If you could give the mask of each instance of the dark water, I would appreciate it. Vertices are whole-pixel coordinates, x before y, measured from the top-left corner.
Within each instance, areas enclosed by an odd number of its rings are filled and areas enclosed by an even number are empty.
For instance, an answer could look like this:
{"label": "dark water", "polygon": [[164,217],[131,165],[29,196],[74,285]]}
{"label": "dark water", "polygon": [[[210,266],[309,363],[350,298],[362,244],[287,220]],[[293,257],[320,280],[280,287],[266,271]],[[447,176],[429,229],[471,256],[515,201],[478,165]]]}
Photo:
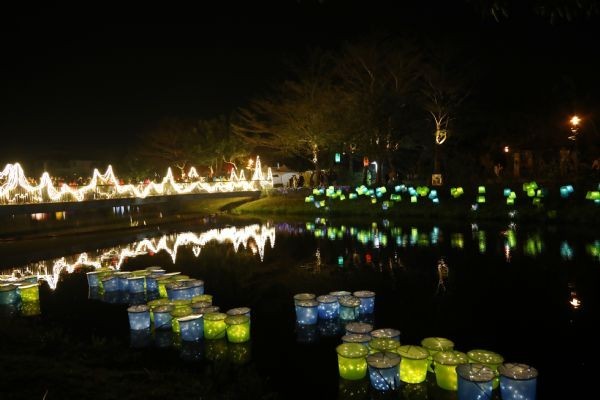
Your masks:
{"label": "dark water", "polygon": [[[578,398],[591,384],[584,379],[590,369],[599,320],[597,290],[600,261],[600,235],[593,233],[542,226],[405,223],[385,220],[356,222],[319,219],[306,222],[265,222],[253,224],[243,222],[224,228],[216,220],[164,235],[148,233],[148,240],[114,238],[115,244],[76,255],[65,246],[64,260],[43,260],[23,266],[13,261],[11,266],[43,274],[47,282],[41,286],[41,314],[34,324],[58,323],[82,339],[92,335],[121,343],[124,351],[160,351],[168,337],[131,337],[128,328],[126,299],[107,298],[103,301],[89,298],[85,274],[77,268],[97,263],[133,270],[156,265],[204,280],[206,293],[214,295],[214,303],[223,310],[246,305],[252,308],[252,341],[246,347],[207,342],[198,348],[185,346],[169,350],[204,366],[223,354],[238,367],[259,377],[261,395],[269,393],[285,398],[378,398],[368,388],[368,382],[346,382],[338,379],[336,347],[340,342],[340,327],[323,325],[301,329],[296,328],[292,296],[300,292],[324,294],[334,290],[374,290],[377,294],[374,322],[375,328],[398,328],[402,344],[417,344],[426,336],[442,336],[453,340],[457,350],[486,349],[502,354],[506,361],[527,363],[539,369],[538,398]],[[428,384],[402,391],[404,398],[453,399],[456,394],[438,389],[430,375]],[[35,242],[25,259],[35,256]],[[447,275],[439,273],[441,264],[447,265]],[[186,363],[177,357],[168,362]]]}

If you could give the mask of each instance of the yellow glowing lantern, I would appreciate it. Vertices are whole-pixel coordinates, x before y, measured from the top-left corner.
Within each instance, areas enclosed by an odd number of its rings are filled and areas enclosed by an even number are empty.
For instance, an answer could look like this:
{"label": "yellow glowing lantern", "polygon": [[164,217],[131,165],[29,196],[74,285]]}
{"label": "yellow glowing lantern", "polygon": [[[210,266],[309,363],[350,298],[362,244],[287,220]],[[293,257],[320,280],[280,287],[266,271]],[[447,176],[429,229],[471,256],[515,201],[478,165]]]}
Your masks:
{"label": "yellow glowing lantern", "polygon": [[400,380],[407,383],[420,383],[425,381],[429,364],[429,352],[424,348],[420,346],[405,345],[397,348],[396,351],[401,357],[400,366]]}
{"label": "yellow glowing lantern", "polygon": [[456,367],[461,364],[468,363],[468,359],[465,353],[455,351],[440,351],[433,357],[436,379],[438,386],[446,390],[457,391],[457,376]]}

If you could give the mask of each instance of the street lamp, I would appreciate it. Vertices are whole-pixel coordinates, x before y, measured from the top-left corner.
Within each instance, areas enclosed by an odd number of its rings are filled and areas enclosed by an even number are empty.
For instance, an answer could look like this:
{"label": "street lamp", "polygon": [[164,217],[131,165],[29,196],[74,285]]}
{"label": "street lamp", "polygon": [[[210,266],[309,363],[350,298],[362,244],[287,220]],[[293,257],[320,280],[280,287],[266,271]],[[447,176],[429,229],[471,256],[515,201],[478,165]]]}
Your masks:
{"label": "street lamp", "polygon": [[578,133],[578,129],[581,122],[581,118],[576,115],[574,115],[570,120],[571,127],[570,129],[572,134],[567,138],[571,140],[573,140],[577,139],[576,138]]}

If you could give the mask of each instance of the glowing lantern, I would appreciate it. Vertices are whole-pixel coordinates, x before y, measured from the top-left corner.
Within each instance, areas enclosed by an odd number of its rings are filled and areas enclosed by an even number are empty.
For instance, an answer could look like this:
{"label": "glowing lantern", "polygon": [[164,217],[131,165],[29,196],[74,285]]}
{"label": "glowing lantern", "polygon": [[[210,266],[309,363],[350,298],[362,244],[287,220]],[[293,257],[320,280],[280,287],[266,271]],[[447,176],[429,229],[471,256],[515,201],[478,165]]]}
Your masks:
{"label": "glowing lantern", "polygon": [[[482,364],[489,367],[495,372],[497,372],[499,366],[504,362],[504,358],[500,355],[494,352],[489,351],[477,349],[478,350],[472,350],[467,353],[468,358],[469,362],[473,363]],[[493,388],[496,389],[499,384],[499,378],[495,378],[493,384]]]}
{"label": "glowing lantern", "polygon": [[151,267],[147,267],[146,270],[147,271],[153,274],[162,275],[166,273],[166,270],[159,266],[149,266]]}
{"label": "glowing lantern", "polygon": [[448,390],[457,391],[457,378],[456,367],[460,364],[464,364],[468,362],[466,354],[456,351],[440,351],[433,357],[435,374],[436,376],[436,381],[439,387]]}
{"label": "glowing lantern", "polygon": [[87,272],[86,274],[89,287],[96,287],[100,286],[99,278],[102,273],[103,272],[97,271],[93,271],[91,272]]}
{"label": "glowing lantern", "polygon": [[393,340],[397,342],[400,342],[400,336],[401,332],[398,330],[390,328],[386,328],[384,329],[378,329],[371,332],[371,336],[374,338],[388,338]]}
{"label": "glowing lantern", "polygon": [[339,316],[339,312],[340,306],[338,302],[338,298],[334,296],[330,295],[323,295],[318,297],[317,296],[318,308],[318,318],[327,320],[336,318]]}
{"label": "glowing lantern", "polygon": [[135,330],[146,329],[150,328],[151,323],[150,318],[149,308],[145,305],[137,305],[129,307],[127,310],[128,312],[130,326],[131,330]]}
{"label": "glowing lantern", "polygon": [[10,284],[0,285],[0,304],[5,305],[14,304],[19,301],[19,295],[17,291],[17,286]]}
{"label": "glowing lantern", "polygon": [[195,315],[193,314],[188,316],[176,319],[180,328],[181,336],[182,341],[197,341],[202,339],[204,326],[203,319],[202,315]]}
{"label": "glowing lantern", "polygon": [[162,305],[168,305],[170,300],[166,299],[159,298],[159,299],[152,300],[147,303],[147,305],[149,308],[151,321],[154,321],[154,317],[153,313],[155,308]]}
{"label": "glowing lantern", "polygon": [[441,351],[450,351],[454,349],[454,344],[451,340],[441,337],[427,337],[422,340],[421,344],[429,353],[429,361],[432,365],[434,355]]}
{"label": "glowing lantern", "polygon": [[220,307],[210,305],[212,306],[200,307],[195,309],[194,313],[199,314],[217,313],[221,312],[220,311]]}
{"label": "glowing lantern", "polygon": [[110,275],[112,276],[108,276],[101,279],[101,283],[103,288],[105,292],[115,292],[119,290],[119,278],[114,275]]}
{"label": "glowing lantern", "polygon": [[318,319],[318,309],[319,303],[314,300],[301,300],[296,302],[295,306],[296,316],[296,320],[298,324],[305,325],[313,325],[317,323]]}
{"label": "glowing lantern", "polygon": [[235,315],[233,316],[229,316],[225,319],[227,336],[228,341],[232,343],[242,343],[250,341],[250,318],[246,315]]}
{"label": "glowing lantern", "polygon": [[400,357],[398,354],[389,352],[379,352],[367,356],[367,361],[371,386],[376,390],[384,392],[396,390],[400,387],[400,381],[398,369],[398,365],[400,362]]}
{"label": "glowing lantern", "polygon": [[468,400],[472,399],[489,400],[492,398],[492,382],[497,374],[487,366],[475,363],[471,363],[469,364],[461,364],[456,369],[458,376],[458,385],[457,387],[459,400]]}
{"label": "glowing lantern", "polygon": [[353,296],[344,296],[339,299],[339,315],[340,319],[345,320],[356,320],[359,316],[359,312],[361,301],[357,298]]}
{"label": "glowing lantern", "polygon": [[191,288],[191,292],[192,298],[195,296],[203,295],[204,293],[204,283],[202,280],[194,279],[190,281],[189,286]]}
{"label": "glowing lantern", "polygon": [[349,334],[342,336],[342,338],[341,339],[343,343],[357,343],[362,344],[368,347],[370,342],[372,339],[370,335],[366,334]]}
{"label": "glowing lantern", "polygon": [[172,323],[172,329],[174,333],[179,334],[180,332],[180,327],[178,322],[178,318],[181,318],[192,314],[192,309],[190,305],[186,304],[173,304],[173,310],[171,311]]}
{"label": "glowing lantern", "polygon": [[333,291],[329,293],[329,295],[334,296],[339,299],[339,298],[352,295],[352,293],[348,291]]}
{"label": "glowing lantern", "polygon": [[173,306],[169,305],[158,305],[154,307],[151,307],[151,314],[154,320],[154,326],[156,330],[161,330],[163,329],[172,330],[172,318],[171,313],[173,310]]}
{"label": "glowing lantern", "polygon": [[209,294],[203,294],[199,295],[196,295],[192,297],[192,301],[193,303],[200,302],[207,302],[210,304],[212,304],[213,298],[213,296]]}
{"label": "glowing lantern", "polygon": [[405,345],[397,347],[396,351],[402,358],[400,362],[400,380],[407,383],[420,383],[425,381],[429,364],[430,364],[429,357],[429,353],[425,348],[418,346]]}
{"label": "glowing lantern", "polygon": [[117,290],[125,292],[128,292],[129,290],[128,282],[128,278],[133,276],[130,272],[126,272],[118,271],[114,273],[115,276],[118,280],[118,288]]}
{"label": "glowing lantern", "polygon": [[360,380],[366,376],[367,366],[366,357],[368,353],[368,349],[363,345],[355,343],[345,343],[337,346],[336,350],[338,355],[338,366],[340,375],[343,379],[352,380]]}
{"label": "glowing lantern", "polygon": [[247,307],[237,307],[239,308],[234,308],[227,311],[226,314],[229,316],[233,316],[242,315],[247,316],[250,320],[251,318],[251,309]]}
{"label": "glowing lantern", "polygon": [[347,336],[348,335],[353,334],[360,334],[367,335],[373,330],[373,326],[370,324],[365,323],[361,322],[352,322],[345,325],[347,326],[345,327]]}
{"label": "glowing lantern", "polygon": [[512,363],[505,363],[498,368],[500,375],[500,388],[502,399],[509,400],[536,400],[536,391],[538,371],[534,368],[524,364]]}
{"label": "glowing lantern", "polygon": [[417,203],[417,196],[411,196],[411,203]]}
{"label": "glowing lantern", "polygon": [[375,292],[369,291],[363,290],[365,291],[357,291],[352,294],[359,299],[361,303],[360,308],[360,314],[374,314],[375,298]]}
{"label": "glowing lantern", "polygon": [[227,326],[225,322],[227,315],[223,313],[208,313],[204,315],[204,334],[206,339],[219,339],[224,338],[227,330]]}
{"label": "glowing lantern", "polygon": [[295,304],[301,301],[311,300],[315,300],[316,296],[315,294],[311,293],[300,293],[293,296]]}
{"label": "glowing lantern", "polygon": [[211,306],[211,303],[203,301],[199,301],[201,302],[195,302],[191,304],[192,309],[194,314],[203,314],[203,312],[198,311],[200,310]]}
{"label": "glowing lantern", "polygon": [[370,353],[383,352],[395,352],[398,347],[399,347],[400,343],[390,338],[383,337],[379,337],[375,338],[372,337],[371,341],[369,343]]}
{"label": "glowing lantern", "polygon": [[157,284],[159,295],[162,298],[166,298],[168,297],[166,289],[166,285],[174,280],[167,274],[164,275],[160,277],[156,278],[155,279],[157,283]]}
{"label": "glowing lantern", "polygon": [[19,294],[22,302],[39,302],[39,286],[36,282],[35,284],[21,285],[17,288]]}
{"label": "glowing lantern", "polygon": [[132,276],[134,277],[127,278],[128,280],[129,293],[141,293],[145,292],[145,277],[143,276]]}

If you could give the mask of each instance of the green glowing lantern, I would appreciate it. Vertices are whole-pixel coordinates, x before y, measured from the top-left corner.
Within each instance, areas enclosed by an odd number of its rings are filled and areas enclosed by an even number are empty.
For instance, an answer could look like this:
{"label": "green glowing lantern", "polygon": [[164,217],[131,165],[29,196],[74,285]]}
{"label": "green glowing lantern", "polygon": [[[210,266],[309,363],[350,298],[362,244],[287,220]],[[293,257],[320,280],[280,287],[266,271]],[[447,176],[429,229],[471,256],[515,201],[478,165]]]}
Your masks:
{"label": "green glowing lantern", "polygon": [[400,336],[401,332],[399,330],[391,328],[384,328],[382,329],[378,329],[371,332],[371,336],[374,338],[387,338],[392,339],[399,343],[400,341]]}
{"label": "green glowing lantern", "polygon": [[36,316],[41,314],[40,302],[38,301],[35,301],[31,302],[25,302],[21,304],[21,315],[27,317],[32,316]]}
{"label": "green glowing lantern", "polygon": [[178,305],[170,304],[173,305],[173,309],[170,314],[172,318],[172,329],[174,333],[179,334],[180,332],[180,326],[177,318],[187,317],[185,316],[191,315],[193,311],[190,305]]}
{"label": "green glowing lantern", "polygon": [[454,349],[454,344],[451,340],[441,337],[427,337],[421,341],[421,346],[428,350],[432,358],[436,354],[441,351],[450,351]]}
{"label": "green glowing lantern", "polygon": [[152,300],[147,303],[148,308],[149,307],[151,322],[154,322],[154,309],[157,307],[165,305],[169,305],[170,301],[167,299],[163,298],[159,298],[159,299]]}
{"label": "green glowing lantern", "polygon": [[227,330],[227,325],[225,320],[228,316],[224,313],[209,313],[204,316],[204,334],[205,338],[211,340],[216,339],[220,339],[225,337]]}
{"label": "green glowing lantern", "polygon": [[411,203],[417,203],[417,196],[411,196]]}
{"label": "green glowing lantern", "polygon": [[371,197],[371,202],[372,204],[376,204],[377,202],[377,200],[374,196],[372,199]]}
{"label": "green glowing lantern", "polygon": [[[199,307],[195,309],[193,309],[195,314],[202,314],[202,315],[210,313],[219,313],[220,311],[220,307],[210,305],[212,306]],[[193,304],[197,304],[199,303],[195,303]]]}
{"label": "green glowing lantern", "polygon": [[224,321],[226,325],[226,329],[227,337],[228,341],[232,343],[242,343],[250,341],[250,318],[245,315],[234,315],[232,316],[228,316]]}
{"label": "green glowing lantern", "polygon": [[314,188],[312,193],[314,193],[312,194],[316,196],[320,195],[320,190],[318,188]]}
{"label": "green glowing lantern", "polygon": [[380,352],[395,352],[400,345],[399,341],[394,340],[388,337],[373,337],[369,343],[370,353]]}
{"label": "green glowing lantern", "polygon": [[203,294],[199,295],[193,296],[191,301],[194,303],[199,302],[207,302],[210,304],[212,304],[213,300],[213,296],[209,294]]}
{"label": "green glowing lantern", "polygon": [[429,351],[421,346],[404,345],[397,347],[396,352],[401,356],[400,367],[400,380],[407,383],[420,383],[425,381],[429,364],[430,364],[429,358]]}
{"label": "green glowing lantern", "polygon": [[482,204],[486,202],[486,200],[485,196],[477,196],[477,203]]}
{"label": "green glowing lantern", "polygon": [[468,361],[466,354],[456,351],[440,351],[433,357],[435,374],[436,376],[436,381],[439,387],[446,390],[457,391],[457,378],[456,367],[461,364],[467,363]]}
{"label": "green glowing lantern", "polygon": [[478,194],[486,194],[486,190],[485,186],[478,186]]}
{"label": "green glowing lantern", "polygon": [[343,256],[338,256],[337,262],[339,267],[343,266],[344,262],[344,260]]}
{"label": "green glowing lantern", "polygon": [[397,194],[391,194],[390,196],[390,200],[394,201],[396,202],[401,201],[401,195]]}
{"label": "green glowing lantern", "polygon": [[168,298],[168,295],[166,289],[166,285],[174,281],[173,277],[165,275],[161,276],[157,278],[156,279],[159,295],[162,298]]}
{"label": "green glowing lantern", "polygon": [[[504,358],[500,355],[494,352],[489,351],[485,350],[478,349],[467,352],[467,355],[469,362],[482,364],[490,367],[493,371],[497,372],[500,365],[504,362]],[[493,382],[493,388],[496,389],[499,384],[499,378],[495,378]]]}
{"label": "green glowing lantern", "polygon": [[39,286],[36,282],[35,284],[22,285],[18,287],[18,291],[20,295],[22,302],[39,302]]}
{"label": "green glowing lantern", "polygon": [[420,186],[416,188],[416,190],[419,195],[419,196],[424,197],[428,195],[430,189],[426,186]]}
{"label": "green glowing lantern", "polygon": [[370,335],[368,334],[349,334],[342,336],[342,338],[341,339],[343,343],[358,343],[366,346],[369,347],[369,344],[372,339]]}
{"label": "green glowing lantern", "polygon": [[359,196],[355,193],[350,193],[349,195],[349,199],[352,200],[356,199]]}
{"label": "green glowing lantern", "polygon": [[314,202],[314,196],[310,195],[310,196],[305,197],[305,203],[310,203]]}
{"label": "green glowing lantern", "polygon": [[588,191],[586,194],[586,199],[588,200],[597,201],[595,200],[600,200],[600,191]]}
{"label": "green glowing lantern", "polygon": [[509,198],[506,199],[506,204],[509,205],[514,205],[514,199],[509,197]]}
{"label": "green glowing lantern", "polygon": [[362,379],[366,376],[367,368],[367,363],[366,358],[369,352],[367,348],[364,345],[356,343],[345,343],[337,346],[336,350],[338,355],[338,366],[340,375],[343,379],[352,380],[358,380]]}

